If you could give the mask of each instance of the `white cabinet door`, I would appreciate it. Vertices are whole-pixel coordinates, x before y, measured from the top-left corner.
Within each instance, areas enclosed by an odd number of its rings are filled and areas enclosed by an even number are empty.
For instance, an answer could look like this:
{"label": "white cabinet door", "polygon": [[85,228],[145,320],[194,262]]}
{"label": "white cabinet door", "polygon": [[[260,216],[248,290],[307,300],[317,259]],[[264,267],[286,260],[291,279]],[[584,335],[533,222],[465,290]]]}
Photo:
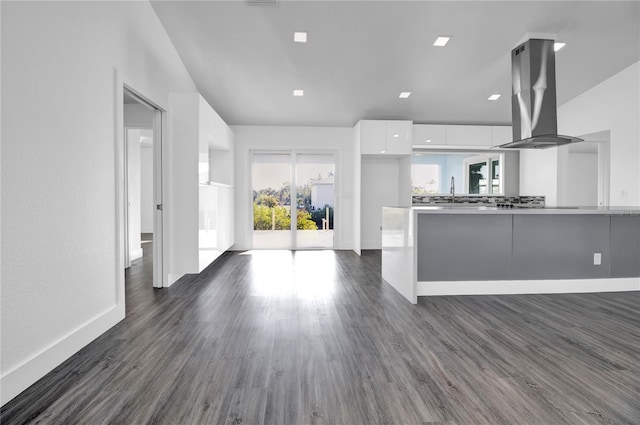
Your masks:
{"label": "white cabinet door", "polygon": [[213,143],[214,135],[214,111],[204,99],[198,95],[198,150],[199,154],[198,159],[198,167],[199,183],[206,183],[209,179],[209,146]]}
{"label": "white cabinet door", "polygon": [[387,150],[387,122],[382,120],[361,120],[361,142],[362,154],[375,155],[385,154]]}
{"label": "white cabinet door", "polygon": [[446,125],[446,145],[463,146],[481,146],[488,147],[492,146],[491,141],[491,126],[462,125]]}
{"label": "white cabinet door", "polygon": [[413,139],[412,144],[415,146],[423,146],[427,147],[437,145],[445,145],[446,141],[446,125],[422,125],[413,125]]}
{"label": "white cabinet door", "polygon": [[511,126],[492,126],[492,145],[496,146],[508,143],[513,141],[513,135]]}
{"label": "white cabinet door", "polygon": [[412,122],[410,121],[388,120],[390,121],[386,121],[387,125],[387,145],[386,154],[401,155],[410,155],[412,148]]}
{"label": "white cabinet door", "polygon": [[223,252],[230,248],[233,244],[233,205],[234,201],[233,196],[233,188],[227,187],[220,187],[218,190],[218,210],[217,223],[218,237],[217,246],[219,251]]}

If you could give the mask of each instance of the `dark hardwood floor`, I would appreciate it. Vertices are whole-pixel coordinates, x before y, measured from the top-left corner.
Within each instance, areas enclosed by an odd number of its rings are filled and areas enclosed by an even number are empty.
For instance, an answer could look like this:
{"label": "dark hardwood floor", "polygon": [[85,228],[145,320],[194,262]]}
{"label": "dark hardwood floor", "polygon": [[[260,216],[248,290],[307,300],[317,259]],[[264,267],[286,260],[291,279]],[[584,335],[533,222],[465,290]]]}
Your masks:
{"label": "dark hardwood floor", "polygon": [[424,298],[414,307],[380,279],[380,253],[366,251],[361,258],[350,252],[321,251],[228,253],[198,276],[186,277],[167,290],[151,289],[150,244],[145,244],[145,258],[136,262],[127,273],[127,318],[2,408],[2,424],[378,424],[640,424],[640,293],[441,297]]}

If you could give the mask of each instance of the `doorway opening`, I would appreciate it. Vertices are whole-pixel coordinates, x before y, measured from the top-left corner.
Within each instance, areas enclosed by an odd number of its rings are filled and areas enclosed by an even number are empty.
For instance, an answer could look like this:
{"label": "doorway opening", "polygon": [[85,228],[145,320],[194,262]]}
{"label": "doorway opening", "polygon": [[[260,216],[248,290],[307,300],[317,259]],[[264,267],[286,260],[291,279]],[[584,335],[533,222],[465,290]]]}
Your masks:
{"label": "doorway opening", "polygon": [[162,110],[125,85],[123,95],[123,174],[124,180],[123,201],[124,255],[125,285],[129,286],[134,279],[141,286],[163,287],[163,277],[162,196]]}
{"label": "doorway opening", "polygon": [[581,136],[584,141],[579,143],[566,145],[559,148],[558,163],[559,190],[558,203],[563,206],[609,206],[609,163],[609,146],[610,134],[608,130],[600,132]]}
{"label": "doorway opening", "polygon": [[332,249],[334,245],[336,176],[335,175],[335,154],[328,152],[252,152],[252,186],[253,232],[253,249]]}

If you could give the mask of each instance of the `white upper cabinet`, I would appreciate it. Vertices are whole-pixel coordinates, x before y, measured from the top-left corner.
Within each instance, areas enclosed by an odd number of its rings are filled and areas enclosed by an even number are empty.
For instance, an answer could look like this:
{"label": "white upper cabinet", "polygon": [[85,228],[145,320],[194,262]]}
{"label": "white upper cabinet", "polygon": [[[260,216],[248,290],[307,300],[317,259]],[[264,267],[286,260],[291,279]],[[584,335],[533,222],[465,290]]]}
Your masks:
{"label": "white upper cabinet", "polygon": [[229,150],[231,147],[231,143],[229,137],[230,130],[228,126],[211,106],[207,103],[205,99],[199,96],[199,127],[201,143],[205,143],[208,145],[208,149],[221,150]]}
{"label": "white upper cabinet", "polygon": [[428,124],[417,124],[413,126],[413,146],[436,147],[468,147],[489,148],[493,146],[511,141],[510,137],[511,127],[499,126],[461,125]]}
{"label": "white upper cabinet", "polygon": [[427,147],[437,145],[435,146],[446,145],[446,125],[434,125],[418,124],[413,126],[413,140],[412,144],[415,146],[423,146]]}
{"label": "white upper cabinet", "polygon": [[511,142],[514,140],[511,126],[492,126],[492,145],[496,146]]}
{"label": "white upper cabinet", "polygon": [[446,125],[446,145],[457,146],[483,146],[488,147],[492,146],[492,128],[489,126],[467,125]]}
{"label": "white upper cabinet", "polygon": [[385,120],[360,120],[361,136],[361,153],[364,155],[409,155],[411,152],[412,136],[412,121]]}
{"label": "white upper cabinet", "polygon": [[233,186],[233,181],[234,173],[233,169],[234,163],[234,135],[232,130],[226,123],[222,122],[223,133],[221,139],[224,142],[215,145],[209,148],[209,164],[210,168],[209,181],[220,184]]}
{"label": "white upper cabinet", "polygon": [[213,143],[214,137],[215,112],[201,96],[198,96],[198,119],[197,123],[198,129],[198,159],[199,183],[206,183],[209,179],[209,145]]}
{"label": "white upper cabinet", "polygon": [[396,155],[407,155],[411,154],[412,148],[412,134],[413,126],[411,121],[388,120],[387,123],[387,154]]}
{"label": "white upper cabinet", "polygon": [[385,154],[387,149],[387,122],[382,120],[361,120],[361,140],[362,154]]}

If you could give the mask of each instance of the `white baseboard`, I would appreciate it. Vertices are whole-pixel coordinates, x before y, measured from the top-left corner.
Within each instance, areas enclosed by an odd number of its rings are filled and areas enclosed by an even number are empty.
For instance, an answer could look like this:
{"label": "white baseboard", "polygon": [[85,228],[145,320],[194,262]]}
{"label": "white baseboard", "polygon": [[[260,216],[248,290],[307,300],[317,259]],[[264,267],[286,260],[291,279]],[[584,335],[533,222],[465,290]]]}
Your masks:
{"label": "white baseboard", "polygon": [[132,261],[143,257],[143,250],[141,247],[140,249],[130,252],[130,261]]}
{"label": "white baseboard", "polygon": [[640,278],[636,277],[626,278],[584,279],[556,280],[516,280],[494,281],[449,281],[427,282],[417,282],[417,296],[467,295],[528,294],[578,293],[634,291],[640,291]]}
{"label": "white baseboard", "polygon": [[95,339],[119,322],[125,317],[124,303],[122,306],[116,305],[61,338],[46,348],[7,372],[0,377],[0,406],[5,404],[37,381]]}
{"label": "white baseboard", "polygon": [[381,250],[382,248],[381,244],[381,240],[374,241],[370,241],[362,240],[361,243],[361,250]]}

